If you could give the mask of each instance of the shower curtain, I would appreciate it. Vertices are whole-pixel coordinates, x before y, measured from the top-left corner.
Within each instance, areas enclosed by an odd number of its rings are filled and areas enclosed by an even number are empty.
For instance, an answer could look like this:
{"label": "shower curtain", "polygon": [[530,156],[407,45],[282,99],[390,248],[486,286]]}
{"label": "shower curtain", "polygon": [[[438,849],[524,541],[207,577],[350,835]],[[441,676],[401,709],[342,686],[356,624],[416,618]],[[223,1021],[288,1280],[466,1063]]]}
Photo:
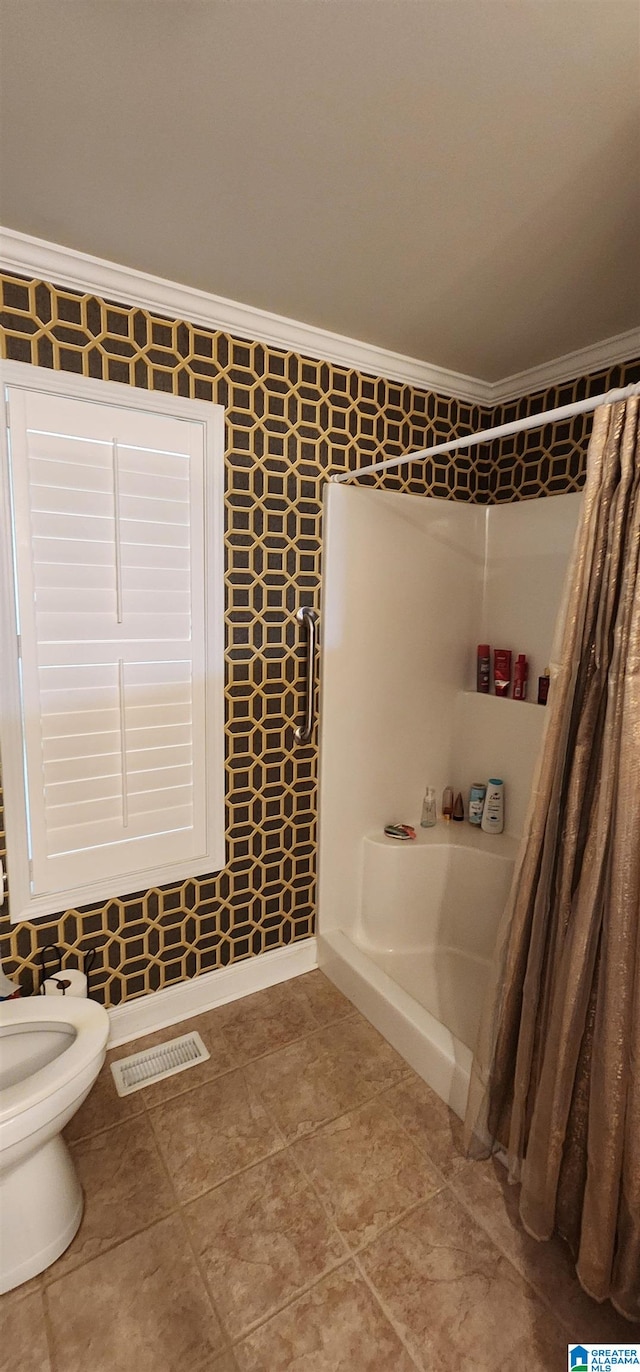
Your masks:
{"label": "shower curtain", "polygon": [[521,1181],[520,1214],[527,1231],[540,1240],[559,1232],[571,1245],[580,1282],[598,1301],[610,1297],[618,1310],[632,1320],[640,1316],[640,400],[633,399],[597,410],[589,450],[584,501],[554,654],[546,730],[511,894],[499,934],[493,976],[473,1068],[466,1124],[468,1149],[479,1157],[499,1147],[506,1150],[511,1179]]}

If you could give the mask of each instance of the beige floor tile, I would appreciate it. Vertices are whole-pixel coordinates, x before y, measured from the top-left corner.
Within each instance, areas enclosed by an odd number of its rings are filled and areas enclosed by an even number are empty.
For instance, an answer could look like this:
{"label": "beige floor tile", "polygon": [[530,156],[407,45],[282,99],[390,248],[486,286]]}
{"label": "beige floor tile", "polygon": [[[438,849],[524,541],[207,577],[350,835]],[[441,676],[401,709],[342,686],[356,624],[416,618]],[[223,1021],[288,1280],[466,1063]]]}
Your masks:
{"label": "beige floor tile", "polygon": [[182,1202],[192,1200],[235,1173],[278,1151],[282,1146],[282,1141],[261,1100],[242,1072],[237,1070],[148,1111],[149,1116],[160,1148],[179,1198]]}
{"label": "beige floor tile", "polygon": [[30,1292],[20,1299],[7,1300],[3,1296],[0,1302],[0,1372],[50,1372],[50,1366],[42,1294],[39,1289]]}
{"label": "beige floor tile", "polygon": [[[546,1320],[543,1313],[538,1313],[519,1354],[516,1365],[526,1369],[526,1372],[563,1372],[567,1365],[568,1342],[566,1332],[553,1316]],[[479,1368],[477,1372],[514,1372],[514,1359],[509,1355],[503,1362],[494,1364],[491,1360],[484,1368]]]}
{"label": "beige floor tile", "polygon": [[[69,1122],[64,1131],[64,1136],[67,1142],[74,1142],[115,1126],[142,1113],[145,1107],[139,1092],[123,1098],[118,1096],[109,1065],[112,1055],[108,1054],[107,1058],[89,1095],[78,1111]],[[123,1056],[127,1050],[122,1049]]]}
{"label": "beige floor tile", "polygon": [[640,1325],[630,1323],[617,1313],[608,1301],[599,1305],[585,1293],[578,1282],[569,1250],[558,1238],[540,1244],[525,1232],[519,1219],[518,1208],[519,1188],[508,1183],[506,1171],[498,1161],[471,1162],[452,1179],[451,1185],[457,1197],[468,1206],[477,1222],[485,1228],[496,1244],[549,1304],[565,1327],[571,1340],[595,1343],[608,1342],[640,1342]]}
{"label": "beige floor tile", "polygon": [[233,1341],[313,1283],[345,1256],[345,1249],[313,1191],[288,1153],[281,1153],[211,1191],[186,1209],[185,1216],[200,1263],[229,1336]]}
{"label": "beige floor tile", "polygon": [[238,1372],[238,1366],[231,1350],[227,1350],[214,1358],[207,1368],[207,1372]]}
{"label": "beige floor tile", "polygon": [[321,1281],[318,1285],[246,1338],[235,1350],[240,1372],[415,1372],[414,1364],[353,1264],[348,1264]]}
{"label": "beige floor tile", "polygon": [[354,1013],[354,1006],[318,968],[296,979],[297,990],[303,995],[309,1006],[314,1017],[320,1026],[327,1025]]}
{"label": "beige floor tile", "polygon": [[47,1287],[47,1297],[55,1363],[58,1372],[179,1372],[226,1372],[223,1362],[217,1363],[214,1357],[224,1344],[223,1336],[185,1236],[180,1216],[173,1215]]}
{"label": "beige floor tile", "polygon": [[9,1291],[0,1295],[0,1318],[10,1304],[20,1300],[29,1295],[42,1290],[42,1277],[39,1275],[32,1278]]}
{"label": "beige floor tile", "polygon": [[144,1087],[124,1100],[140,1101],[140,1108],[150,1108],[207,1082],[217,1079],[238,1065],[231,1043],[222,1018],[225,1009],[218,1007],[201,1015],[193,1017],[122,1046],[109,1055],[111,1062],[129,1055],[170,1041],[192,1031],[200,1034],[209,1053],[209,1058],[201,1064]]}
{"label": "beige floor tile", "polygon": [[386,1106],[377,1099],[326,1125],[317,1132],[294,1145],[294,1153],[321,1196],[324,1204],[349,1246],[354,1249],[371,1240],[412,1206],[432,1195],[443,1185],[443,1179],[407,1136]]}
{"label": "beige floor tile", "polygon": [[385,1098],[394,1114],[416,1143],[435,1163],[444,1176],[448,1176],[466,1163],[466,1157],[463,1146],[463,1123],[420,1077],[413,1074],[390,1092]]}
{"label": "beige floor tile", "polygon": [[239,1063],[246,1063],[302,1037],[318,1027],[318,1022],[313,1013],[307,996],[297,988],[300,979],[294,978],[219,1008],[218,1013],[224,1017],[225,1031]]}
{"label": "beige floor tile", "polygon": [[404,1061],[362,1016],[356,1014],[249,1066],[247,1074],[262,1096],[288,1141],[303,1136],[339,1114],[371,1098],[401,1079],[408,1069]]}
{"label": "beige floor tile", "polygon": [[47,1282],[91,1259],[137,1231],[153,1223],[175,1207],[176,1201],[168,1181],[149,1122],[144,1115],[105,1133],[96,1135],[73,1146],[71,1151],[85,1196],[85,1209],[79,1231],[70,1246],[44,1276]]}
{"label": "beige floor tile", "polygon": [[[445,1189],[407,1216],[362,1253],[359,1259],[396,1326],[403,1332],[408,1345],[424,1371],[455,1372],[468,1368],[478,1372],[494,1372],[495,1368],[544,1365],[544,1360],[564,1349],[566,1359],[566,1333],[519,1274],[449,1191]],[[566,1365],[556,1360],[548,1363],[549,1369]]]}

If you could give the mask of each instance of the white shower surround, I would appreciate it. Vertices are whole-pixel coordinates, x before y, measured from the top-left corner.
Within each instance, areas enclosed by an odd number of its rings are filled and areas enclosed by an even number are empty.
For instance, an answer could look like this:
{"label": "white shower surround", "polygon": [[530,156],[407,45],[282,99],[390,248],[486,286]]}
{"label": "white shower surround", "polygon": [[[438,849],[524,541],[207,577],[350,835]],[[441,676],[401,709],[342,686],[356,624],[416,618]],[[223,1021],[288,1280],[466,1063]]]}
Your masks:
{"label": "white shower surround", "polygon": [[[335,484],[326,490],[321,753],[318,953],[320,966],[459,1115],[464,1114],[473,1046],[497,923],[506,898],[518,839],[524,822],[545,713],[538,705],[482,696],[475,691],[475,645],[483,641],[527,653],[530,664],[530,692],[535,702],[536,679],[548,663],[555,621],[581,500],[576,494],[489,508]],[[507,792],[506,831],[503,836],[483,835],[466,822],[420,832],[417,844],[384,838],[384,825],[392,820],[418,824],[425,785],[467,790],[472,781],[503,776]]]}

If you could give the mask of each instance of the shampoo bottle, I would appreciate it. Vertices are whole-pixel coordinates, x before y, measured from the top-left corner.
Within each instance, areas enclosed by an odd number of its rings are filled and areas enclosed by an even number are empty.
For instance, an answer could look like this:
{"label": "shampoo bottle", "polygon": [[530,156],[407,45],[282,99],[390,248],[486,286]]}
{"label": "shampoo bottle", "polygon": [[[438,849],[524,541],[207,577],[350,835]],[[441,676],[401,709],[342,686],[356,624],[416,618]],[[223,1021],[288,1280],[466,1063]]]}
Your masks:
{"label": "shampoo bottle", "polygon": [[508,695],[511,677],[511,670],[512,654],[511,650],[503,649],[496,649],[494,652],[494,677],[495,695],[507,697]]}
{"label": "shampoo bottle", "polygon": [[525,654],[519,654],[516,659],[514,671],[513,699],[525,700],[526,696],[528,673],[528,663]]}
{"label": "shampoo bottle", "polygon": [[483,693],[489,693],[490,689],[490,645],[486,644],[479,644],[477,650],[477,691]]}
{"label": "shampoo bottle", "polygon": [[488,833],[501,833],[504,828],[504,782],[500,779],[492,778],[488,781],[481,823],[482,830]]}
{"label": "shampoo bottle", "polygon": [[485,798],[487,788],[485,784],[476,782],[472,784],[469,795],[468,812],[468,818],[470,823],[479,827],[481,824]]}

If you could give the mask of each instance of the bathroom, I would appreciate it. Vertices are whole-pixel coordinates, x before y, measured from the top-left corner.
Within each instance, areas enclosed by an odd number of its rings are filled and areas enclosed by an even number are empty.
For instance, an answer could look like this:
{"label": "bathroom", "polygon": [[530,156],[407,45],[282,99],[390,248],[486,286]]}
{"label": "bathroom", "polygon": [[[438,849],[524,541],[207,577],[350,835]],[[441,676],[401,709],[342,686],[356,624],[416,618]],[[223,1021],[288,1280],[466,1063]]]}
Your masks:
{"label": "bathroom", "polygon": [[[136,0],[120,1],[3,0],[4,180],[0,254],[3,387],[36,386],[53,401],[154,395],[161,423],[212,412],[214,596],[226,600],[216,625],[210,808],[217,826],[210,864],[163,857],[145,883],[93,873],[61,884],[86,896],[31,909],[15,801],[24,768],[11,725],[1,733],[8,839],[0,838],[9,896],[0,912],[2,971],[22,992],[1,1013],[28,1016],[41,980],[88,968],[89,996],[73,1014],[105,1006],[109,1049],[95,1048],[93,1085],[65,1124],[65,1146],[82,1193],[80,1225],[46,1266],[8,1283],[0,1300],[2,1365],[56,1372],[129,1368],[320,1372],[426,1371],[435,1366],[565,1368],[568,1344],[640,1346],[639,1267],[615,1300],[587,1295],[566,1236],[533,1237],[501,1156],[469,1157],[463,1120],[495,940],[526,821],[549,706],[537,705],[538,679],[554,662],[553,637],[583,503],[591,411],[354,478],[361,469],[578,403],[640,381],[637,279],[635,5],[624,0],[580,6],[330,0],[162,4]],[[196,1065],[120,1097],[111,1066],[195,1030],[208,1056]],[[485,641],[530,659],[526,701],[476,692],[477,646]],[[425,889],[435,917],[454,920],[441,947],[467,959],[468,989],[452,1009],[474,1021],[454,1029],[446,964],[424,954]],[[468,787],[493,775],[505,779],[505,832],[480,834],[468,823]],[[442,819],[444,787],[463,793],[465,821]],[[436,789],[437,826],[420,828],[426,786]],[[317,653],[309,683],[309,622],[298,610],[317,610]],[[405,843],[383,836],[388,822],[413,824],[418,838]],[[42,1222],[57,1203],[47,1190],[32,1201]],[[8,1223],[0,1235],[3,1267],[12,1268]]]}

